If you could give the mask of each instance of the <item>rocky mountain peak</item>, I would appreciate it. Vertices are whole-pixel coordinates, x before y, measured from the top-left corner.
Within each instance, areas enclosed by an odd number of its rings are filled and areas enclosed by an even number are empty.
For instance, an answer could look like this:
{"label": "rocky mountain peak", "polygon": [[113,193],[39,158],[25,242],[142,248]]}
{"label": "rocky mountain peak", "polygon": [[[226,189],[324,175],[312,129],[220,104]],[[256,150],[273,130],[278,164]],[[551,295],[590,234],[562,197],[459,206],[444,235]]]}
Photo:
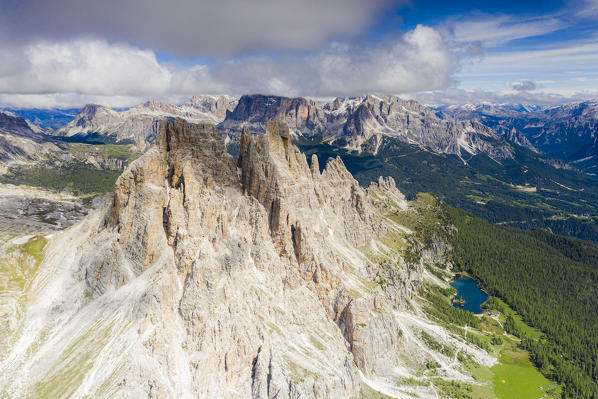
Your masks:
{"label": "rocky mountain peak", "polygon": [[102,105],[96,104],[87,104],[80,110],[79,115],[82,116],[89,116],[91,117],[96,114],[100,112],[108,112],[113,111],[109,109],[109,108]]}
{"label": "rocky mountain peak", "polygon": [[3,132],[9,134],[31,138],[35,138],[37,136],[30,126],[24,118],[8,114],[9,113],[0,112],[0,132]]}
{"label": "rocky mountain peak", "polygon": [[324,114],[320,106],[316,102],[299,97],[293,98],[269,95],[257,95],[245,95],[240,98],[234,110],[227,112],[226,118],[223,127],[234,129],[240,121],[245,123],[249,123],[254,130],[263,131],[264,126],[269,120],[274,119],[282,120],[294,131],[305,131],[311,133],[317,131],[323,127]]}
{"label": "rocky mountain peak", "polygon": [[95,359],[83,372],[85,394],[97,397],[249,397],[253,398],[296,397],[356,397],[375,378],[390,378],[401,364],[398,311],[407,310],[407,300],[415,293],[423,272],[423,262],[408,265],[392,240],[402,241],[406,230],[387,217],[387,212],[408,209],[405,200],[390,179],[381,179],[365,190],[353,179],[340,158],[329,159],[321,174],[317,157],[313,156],[310,163],[291,141],[289,127],[277,120],[267,121],[264,134],[252,134],[248,128],[243,129],[237,163],[227,152],[215,126],[207,123],[193,125],[182,119],[160,121],[154,145],[119,176],[112,201],[50,243],[48,265],[41,266],[51,277],[52,284],[36,286],[31,313],[45,318],[26,321],[22,330],[34,338],[35,347],[15,350],[8,355],[15,370],[28,370],[27,375],[8,375],[6,391],[18,398],[23,386],[34,386],[41,396],[73,397],[81,388],[80,380],[59,384],[70,371],[71,358]]}
{"label": "rocky mountain peak", "polygon": [[64,154],[61,149],[56,146],[51,138],[37,131],[33,130],[30,124],[23,118],[8,113],[0,112],[0,172],[6,172],[5,166],[13,162],[17,161],[21,163],[35,162],[40,160],[65,158],[68,159],[69,154]]}
{"label": "rocky mountain peak", "polygon": [[113,122],[114,120],[118,118],[118,113],[105,106],[94,104],[86,104],[81,110],[75,118],[70,124],[82,128],[94,127]]}
{"label": "rocky mountain peak", "polygon": [[227,110],[232,109],[236,103],[236,98],[223,96],[217,98],[210,96],[196,96],[190,101],[181,105],[177,105],[169,103],[161,103],[154,98],[129,109],[120,112],[98,105],[86,105],[74,119],[54,133],[61,136],[76,136],[85,137],[91,134],[103,136],[107,142],[126,143],[134,142],[140,151],[145,149],[157,138],[159,122],[166,118],[182,118],[193,123],[211,122],[217,123],[223,120]]}
{"label": "rocky mountain peak", "polygon": [[[242,133],[240,154],[236,164],[224,148],[223,142],[212,124],[193,125],[177,119],[162,122],[156,143],[119,178],[106,228],[97,238],[114,236],[109,253],[121,254],[112,258],[88,256],[85,266],[88,286],[93,295],[104,295],[119,286],[130,284],[160,263],[161,274],[172,273],[170,278],[162,277],[159,290],[173,296],[160,305],[177,308],[188,335],[181,344],[180,356],[210,358],[221,375],[217,390],[233,384],[239,392],[251,391],[253,397],[267,397],[276,390],[310,392],[314,383],[319,391],[334,396],[354,395],[358,391],[355,364],[369,374],[381,355],[394,360],[393,354],[379,354],[367,345],[365,335],[376,334],[376,340],[384,339],[384,345],[393,345],[396,323],[388,314],[381,323],[391,328],[388,332],[376,327],[358,332],[355,323],[371,311],[372,299],[355,301],[346,293],[355,285],[363,288],[362,278],[351,277],[356,273],[367,277],[369,272],[361,256],[349,254],[386,231],[386,225],[379,222],[374,204],[366,191],[358,185],[339,158],[329,160],[320,175],[317,157],[313,156],[310,167],[305,156],[290,141],[289,129],[282,121],[268,121],[265,134],[252,135],[246,127]],[[302,326],[327,330],[331,340],[321,350],[330,352],[329,365],[336,375],[310,382],[304,387],[291,377],[295,353],[288,338],[304,330]],[[293,302],[301,304],[302,312],[290,312],[280,320],[271,321],[274,305],[291,310]],[[397,191],[392,181],[383,180],[384,184],[374,185],[379,195],[394,196]],[[206,392],[205,374],[193,374],[192,382],[197,392]],[[274,322],[285,334],[280,336],[269,332]],[[413,287],[408,283],[394,300],[408,294]],[[347,353],[358,360],[346,362]],[[312,367],[319,374],[319,359]],[[184,282],[172,285],[172,278]],[[238,331],[232,337],[226,331]],[[215,317],[215,312],[229,315]]]}
{"label": "rocky mountain peak", "polygon": [[213,96],[194,96],[185,104],[205,112],[208,112],[222,120],[224,119],[228,111],[232,111],[237,103],[237,98],[226,96],[221,96],[217,97]]}
{"label": "rocky mountain peak", "polygon": [[[356,221],[366,224],[371,222],[373,210],[363,206],[365,193],[347,170],[340,158],[330,159],[320,176],[318,157],[312,155],[311,166],[307,163],[306,156],[290,143],[290,135],[288,126],[279,120],[270,120],[266,125],[266,134],[253,137],[247,128],[243,129],[238,164],[241,170],[241,185],[245,193],[256,198],[268,212],[271,234],[283,241],[296,242],[296,226],[301,222],[293,220],[319,209],[326,204],[344,197],[348,201],[337,209],[346,216],[346,221]],[[364,237],[346,236],[349,240],[363,243],[372,237],[374,229],[362,231]],[[330,194],[344,193],[335,199]]]}
{"label": "rocky mountain peak", "polygon": [[141,109],[145,109],[153,111],[158,111],[162,108],[162,104],[156,99],[148,99],[143,103],[137,106]]}
{"label": "rocky mountain peak", "polygon": [[241,126],[247,125],[256,131],[263,131],[268,120],[277,119],[284,121],[289,126],[291,134],[308,138],[324,140],[328,143],[359,151],[368,151],[377,154],[386,137],[394,138],[412,144],[418,144],[439,153],[447,153],[461,155],[484,152],[497,159],[509,158],[513,150],[491,129],[479,123],[468,123],[444,119],[443,115],[413,100],[404,100],[395,96],[370,95],[343,99],[338,98],[326,103],[299,98],[259,95],[243,95],[234,110],[227,113],[226,119],[219,125],[220,129],[228,131],[239,131]]}

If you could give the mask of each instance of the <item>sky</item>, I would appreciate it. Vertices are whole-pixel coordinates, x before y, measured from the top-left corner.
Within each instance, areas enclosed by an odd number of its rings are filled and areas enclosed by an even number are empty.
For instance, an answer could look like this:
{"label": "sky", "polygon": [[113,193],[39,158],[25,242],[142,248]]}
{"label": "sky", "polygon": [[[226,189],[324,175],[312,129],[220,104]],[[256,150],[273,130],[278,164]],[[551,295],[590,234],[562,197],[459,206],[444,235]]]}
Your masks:
{"label": "sky", "polygon": [[354,0],[0,0],[0,106],[19,108],[75,107],[94,102],[117,107],[134,105],[148,98],[181,103],[192,95],[257,93],[324,98],[355,96],[372,93],[414,98],[427,104],[500,103],[528,103],[549,104],[598,98],[598,0],[536,1]]}

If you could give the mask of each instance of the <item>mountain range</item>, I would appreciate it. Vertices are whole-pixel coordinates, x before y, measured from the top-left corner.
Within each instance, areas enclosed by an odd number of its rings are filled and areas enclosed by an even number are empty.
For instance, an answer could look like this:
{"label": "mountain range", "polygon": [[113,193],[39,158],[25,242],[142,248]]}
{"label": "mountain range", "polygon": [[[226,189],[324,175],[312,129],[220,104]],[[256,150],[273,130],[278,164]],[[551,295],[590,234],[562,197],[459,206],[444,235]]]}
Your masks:
{"label": "mountain range", "polygon": [[[595,178],[591,173],[596,144],[593,120],[595,114],[592,103],[572,104],[548,108],[526,104],[510,105],[473,105],[445,107],[436,109],[396,97],[368,95],[360,97],[318,101],[311,99],[261,95],[246,95],[238,98],[228,97],[197,96],[181,106],[151,100],[130,109],[119,111],[96,105],[87,105],[66,125],[56,130],[44,129],[46,139],[63,147],[70,142],[68,153],[91,165],[124,167],[128,162],[148,148],[154,140],[161,120],[183,117],[194,123],[205,121],[216,123],[228,151],[235,156],[239,154],[241,131],[246,126],[256,135],[264,132],[266,122],[271,119],[283,120],[289,127],[292,141],[309,154],[341,156],[351,173],[365,186],[383,174],[394,177],[399,188],[411,199],[420,191],[432,192],[450,204],[467,210],[492,222],[527,228],[548,228],[557,233],[598,241],[598,195]],[[24,179],[30,183],[40,181],[36,176],[41,172],[3,166],[6,173],[2,181],[17,183],[24,180],[23,175],[35,175]],[[568,121],[572,133],[579,127],[579,133],[567,134],[562,121]],[[586,194],[583,202],[577,194],[582,191]],[[32,152],[42,154],[37,148],[31,147]],[[55,187],[59,179],[51,178]],[[109,190],[109,179],[103,185]]]}
{"label": "mountain range", "polygon": [[218,129],[238,140],[242,126],[249,126],[256,132],[263,132],[266,121],[273,118],[283,120],[288,124],[295,139],[317,140],[348,149],[376,154],[380,149],[383,137],[394,137],[405,143],[420,145],[437,153],[454,154],[463,156],[484,153],[497,160],[513,157],[510,142],[591,173],[598,161],[597,154],[596,123],[598,104],[587,102],[548,107],[529,104],[509,104],[497,105],[483,104],[430,108],[411,100],[405,100],[395,97],[370,95],[352,98],[338,98],[328,101],[260,95],[246,95],[239,98],[227,96],[196,96],[180,106],[151,100],[121,112],[97,105],[87,105],[68,123],[55,129],[45,129],[45,132],[74,141],[132,144],[141,150],[154,140],[158,121],[167,118],[181,117],[193,122],[207,121],[218,124]]}
{"label": "mountain range", "polygon": [[[15,398],[26,397],[238,397],[269,398],[274,397],[337,398],[381,395],[435,397],[442,381],[473,382],[472,374],[455,359],[455,350],[486,369],[498,363],[496,358],[459,334],[445,329],[424,312],[415,309],[416,294],[424,283],[443,288],[447,282],[425,272],[424,264],[445,262],[447,245],[439,234],[430,237],[434,244],[420,243],[413,232],[421,219],[417,205],[408,203],[389,178],[381,178],[364,190],[348,172],[340,158],[327,160],[321,173],[316,155],[310,161],[291,143],[289,128],[280,121],[269,121],[264,135],[256,136],[243,129],[238,160],[226,152],[223,140],[214,126],[177,120],[160,123],[155,144],[118,178],[114,194],[97,203],[95,209],[78,224],[53,236],[45,250],[46,256],[25,294],[27,301],[8,312],[12,326],[1,335],[0,394]],[[422,211],[436,209],[435,200],[421,198]],[[395,381],[415,377],[426,383],[411,385]]]}
{"label": "mountain range", "polygon": [[232,109],[236,103],[236,99],[228,97],[195,96],[185,104],[176,105],[149,100],[144,103],[129,109],[119,112],[100,105],[87,105],[78,113],[74,119],[64,126],[51,133],[57,136],[63,137],[70,141],[77,141],[126,144],[134,144],[138,149],[142,150],[155,139],[159,122],[165,118],[172,118],[179,117],[195,123],[202,122],[220,122],[224,119],[227,110]]}
{"label": "mountain range", "polygon": [[486,105],[447,107],[444,111],[460,120],[476,120],[494,129],[500,134],[522,145],[526,146],[553,158],[560,160],[591,173],[595,173],[598,169],[598,102],[580,102],[548,107],[519,106],[515,107]]}
{"label": "mountain range", "polygon": [[[87,110],[70,124],[90,127],[72,134],[37,134],[24,119],[3,113],[4,135],[58,147],[58,153],[72,157],[64,162],[11,159],[7,163],[12,183],[28,169],[59,182],[75,182],[68,173],[81,172],[85,186],[109,170],[113,177],[100,196],[96,185],[74,197],[71,192],[51,193],[0,185],[0,214],[11,226],[0,230],[0,397],[146,397],[169,398],[203,397],[410,398],[464,397],[497,398],[504,387],[520,392],[510,381],[525,372],[528,388],[554,398],[560,392],[594,394],[588,359],[568,360],[594,345],[592,317],[595,301],[592,289],[554,294],[597,281],[594,264],[598,251],[591,243],[558,237],[543,231],[525,232],[493,225],[446,205],[425,191],[444,193],[444,200],[470,201],[488,221],[499,216],[555,229],[585,226],[588,239],[595,237],[598,186],[592,176],[572,168],[556,167],[554,161],[506,139],[479,122],[461,122],[413,102],[372,96],[313,105],[311,100],[244,95],[232,109],[215,106],[192,122],[173,117],[167,105],[149,102],[135,111]],[[495,313],[478,316],[453,307],[454,291],[449,285],[457,271],[483,277],[484,288],[496,296],[488,307]],[[153,117],[154,130],[139,130],[127,137],[100,126],[123,126],[142,115]],[[101,165],[93,155],[125,156],[116,169]],[[573,345],[559,340],[566,325],[575,329]],[[520,287],[536,294],[521,305]],[[561,309],[576,309],[569,317],[558,317]],[[223,120],[218,125],[198,120],[209,117]],[[22,195],[42,196],[34,202]]]}
{"label": "mountain range", "polygon": [[318,102],[301,98],[289,98],[272,96],[252,95],[241,97],[236,108],[227,114],[226,119],[217,127],[225,131],[234,131],[246,125],[258,131],[262,129],[265,122],[272,118],[283,120],[288,124],[298,139],[316,140],[359,152],[366,151],[376,154],[380,149],[383,137],[394,137],[404,142],[420,145],[438,153],[469,155],[484,152],[495,158],[500,159],[511,156],[509,145],[491,129],[479,123],[473,122],[459,122],[449,119],[431,109],[416,102],[393,97],[372,95],[344,99],[338,98],[330,102]]}
{"label": "mountain range", "polygon": [[[261,95],[246,95],[239,98],[227,96],[196,96],[180,106],[151,100],[120,112],[103,106],[90,104],[81,109],[69,122],[55,129],[38,127],[34,123],[39,112],[20,112],[31,117],[30,125],[37,133],[41,131],[73,141],[132,144],[141,150],[154,140],[158,122],[165,118],[181,117],[196,123],[201,121],[216,123],[220,131],[230,134],[238,140],[242,126],[248,126],[257,132],[262,132],[266,121],[273,118],[283,120],[288,124],[295,139],[317,140],[348,149],[376,154],[380,149],[383,137],[394,137],[406,143],[420,145],[437,153],[464,155],[484,153],[497,160],[512,157],[512,148],[509,143],[514,143],[589,172],[595,168],[597,140],[595,132],[598,104],[589,102],[550,107],[525,104],[444,106],[434,109],[410,100],[405,100],[395,97],[370,95],[352,98],[337,98],[331,101],[324,101]],[[61,115],[69,115],[65,110]]]}
{"label": "mountain range", "polygon": [[295,139],[317,140],[348,149],[377,154],[383,137],[395,137],[406,143],[420,145],[437,153],[468,155],[484,152],[497,160],[513,156],[509,143],[514,143],[589,172],[596,168],[597,158],[596,122],[598,115],[598,104],[591,102],[576,103],[547,107],[530,104],[469,104],[461,106],[426,107],[412,100],[403,100],[397,97],[371,95],[352,98],[338,98],[328,101],[260,95],[246,95],[239,98],[227,96],[196,96],[184,104],[177,105],[150,100],[134,107],[117,112],[104,106],[89,104],[76,113],[74,109],[50,111],[30,110],[12,110],[11,115],[25,115],[31,130],[58,136],[73,141],[132,144],[141,150],[155,139],[157,124],[161,119],[180,117],[196,123],[201,121],[216,123],[220,131],[236,134],[237,141],[242,126],[249,126],[256,132],[263,132],[266,121],[273,118],[283,120],[288,124]]}

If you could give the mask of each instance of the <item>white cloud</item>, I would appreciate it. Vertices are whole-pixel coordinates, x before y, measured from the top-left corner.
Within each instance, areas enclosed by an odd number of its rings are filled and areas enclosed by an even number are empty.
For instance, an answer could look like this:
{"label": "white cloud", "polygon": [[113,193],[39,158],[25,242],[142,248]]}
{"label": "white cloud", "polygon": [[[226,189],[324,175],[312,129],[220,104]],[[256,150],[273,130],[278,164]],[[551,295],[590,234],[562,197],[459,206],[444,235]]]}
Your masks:
{"label": "white cloud", "polygon": [[362,44],[334,43],[322,50],[303,56],[289,54],[275,57],[235,58],[223,61],[180,68],[158,62],[153,52],[122,44],[110,44],[104,40],[81,39],[56,43],[37,42],[20,49],[2,49],[12,61],[0,69],[0,100],[6,104],[30,100],[36,104],[43,103],[39,95],[54,96],[46,103],[93,99],[105,99],[109,96],[118,96],[119,102],[150,96],[158,97],[200,94],[239,94],[260,92],[270,94],[316,96],[339,96],[357,95],[372,92],[394,94],[448,87],[456,65],[441,35],[434,28],[419,26],[406,34],[372,46]]}
{"label": "white cloud", "polygon": [[[135,96],[91,95],[72,93],[64,93],[60,94],[54,93],[52,94],[0,94],[0,106],[3,107],[19,109],[36,108],[42,109],[61,108],[78,108],[85,104],[101,104],[110,107],[127,107],[139,104],[148,98],[144,96]],[[180,98],[173,102],[182,102]],[[170,100],[166,96],[163,100]]]}
{"label": "white cloud", "polygon": [[[598,0],[586,0],[558,13],[542,16],[517,16],[473,14],[448,19],[438,29],[422,26],[374,44],[361,42],[356,39],[393,0],[309,0],[298,2],[290,0],[203,0],[197,1],[177,0],[167,3],[155,0],[57,0],[50,2],[31,0],[7,0],[0,16],[0,104],[18,106],[71,106],[94,102],[115,106],[131,105],[149,97],[169,99],[196,94],[234,94],[257,93],[318,97],[348,96],[369,93],[394,94],[435,91],[459,85],[482,98],[497,97],[532,98],[530,91],[551,101],[560,96],[595,92],[598,88],[592,79],[598,60],[598,38],[587,37],[557,42],[529,40],[510,47],[512,41],[554,33],[574,23],[576,13],[590,14],[598,5]],[[161,62],[155,53],[163,48],[171,55],[218,55],[190,66],[190,59],[174,57],[171,62]],[[544,84],[560,95],[546,97]],[[576,72],[577,79],[562,79],[567,72]]]}
{"label": "white cloud", "polygon": [[479,15],[474,17],[460,18],[454,18],[450,19],[444,24],[444,28],[448,31],[454,40],[459,43],[481,42],[486,47],[496,47],[515,40],[522,39],[544,35],[567,27],[568,23],[559,18],[551,16],[545,16],[529,18],[522,18],[505,15],[492,16],[488,15]]}
{"label": "white cloud", "polygon": [[536,89],[537,87],[535,82],[528,80],[522,80],[524,81],[515,82],[511,82],[510,85],[514,91],[532,91]]}
{"label": "white cloud", "polygon": [[0,93],[9,94],[66,93],[73,92],[83,94],[106,95],[134,95],[142,92],[146,94],[161,93],[169,88],[171,72],[158,63],[153,52],[141,50],[127,45],[117,44],[110,45],[104,40],[80,40],[58,43],[40,42],[26,46],[22,49],[13,49],[10,58],[14,64],[20,66],[18,70],[14,67],[0,74]]}
{"label": "white cloud", "polygon": [[492,104],[519,104],[523,103],[545,105],[559,104],[578,101],[593,100],[598,97],[598,89],[582,91],[554,90],[547,91],[541,90],[537,90],[532,92],[512,90],[492,91],[479,89],[473,90],[466,90],[455,88],[451,88],[442,91],[424,92],[412,94],[408,97],[429,105],[448,105],[471,104],[487,103]]}
{"label": "white cloud", "polygon": [[537,76],[547,72],[564,73],[572,68],[579,72],[586,71],[594,72],[598,61],[598,40],[592,38],[588,40],[579,40],[551,43],[551,48],[531,49],[519,51],[502,51],[486,55],[477,65],[465,68],[465,72],[471,76],[480,75],[496,76],[501,74],[520,75],[533,75]]}
{"label": "white cloud", "polygon": [[576,16],[584,18],[595,18],[598,14],[598,0],[581,0],[579,2],[577,11]]}

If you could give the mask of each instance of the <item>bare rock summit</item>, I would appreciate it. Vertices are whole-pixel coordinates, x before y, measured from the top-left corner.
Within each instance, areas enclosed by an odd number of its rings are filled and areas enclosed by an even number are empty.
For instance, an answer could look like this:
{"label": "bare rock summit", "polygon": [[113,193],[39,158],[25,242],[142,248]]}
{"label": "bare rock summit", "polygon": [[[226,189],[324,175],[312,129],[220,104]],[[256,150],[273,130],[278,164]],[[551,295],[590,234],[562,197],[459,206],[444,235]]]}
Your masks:
{"label": "bare rock summit", "polygon": [[408,204],[391,179],[381,179],[366,190],[358,185],[339,158],[329,160],[321,173],[317,156],[310,161],[291,143],[288,126],[278,121],[268,121],[263,136],[243,130],[238,161],[228,154],[214,124],[193,125],[178,119],[161,123],[155,144],[140,158],[131,164],[118,179],[113,197],[98,211],[51,239],[40,274],[32,284],[28,309],[18,334],[0,358],[0,385],[9,397],[182,398],[354,398],[377,381],[391,381],[406,367],[402,359],[399,311],[405,311],[422,278],[423,265],[407,265],[401,253],[383,244],[383,239],[406,230],[384,216],[390,210],[405,210]]}

